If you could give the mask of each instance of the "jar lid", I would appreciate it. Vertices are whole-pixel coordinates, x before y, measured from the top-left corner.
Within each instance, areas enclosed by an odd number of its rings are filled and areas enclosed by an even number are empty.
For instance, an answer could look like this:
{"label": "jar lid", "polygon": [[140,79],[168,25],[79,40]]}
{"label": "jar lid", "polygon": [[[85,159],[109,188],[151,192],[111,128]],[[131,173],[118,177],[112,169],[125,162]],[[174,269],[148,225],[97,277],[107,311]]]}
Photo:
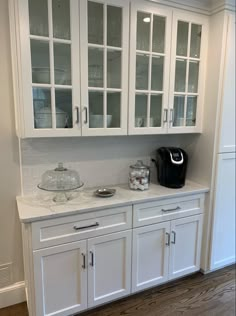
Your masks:
{"label": "jar lid", "polygon": [[138,160],[136,163],[136,164],[130,166],[130,168],[137,169],[149,169],[149,166],[145,165],[144,164],[142,160]]}

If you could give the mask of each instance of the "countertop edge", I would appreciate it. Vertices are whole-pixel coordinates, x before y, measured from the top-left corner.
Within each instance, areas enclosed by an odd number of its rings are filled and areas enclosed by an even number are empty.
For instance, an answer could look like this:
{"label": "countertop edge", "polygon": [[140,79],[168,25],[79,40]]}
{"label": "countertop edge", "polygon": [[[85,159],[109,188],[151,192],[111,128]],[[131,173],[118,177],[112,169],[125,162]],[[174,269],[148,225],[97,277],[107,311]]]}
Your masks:
{"label": "countertop edge", "polygon": [[[19,215],[20,220],[22,224],[27,224],[32,223],[38,221],[57,218],[62,217],[81,214],[89,212],[105,210],[110,208],[114,208],[124,206],[131,206],[135,204],[139,204],[144,203],[167,199],[176,197],[177,198],[194,194],[194,195],[207,193],[210,189],[203,185],[202,188],[198,188],[184,192],[183,191],[179,192],[176,191],[172,193],[163,194],[158,196],[152,197],[145,197],[137,199],[133,198],[133,199],[127,201],[117,202],[107,205],[102,205],[94,207],[89,207],[73,210],[68,210],[61,212],[52,212],[48,214],[42,214],[41,216],[29,217],[31,216],[24,217]],[[23,207],[23,203],[21,200],[23,196],[18,196],[16,197],[18,209],[19,212],[19,208]],[[196,186],[202,186],[198,184],[194,183]]]}

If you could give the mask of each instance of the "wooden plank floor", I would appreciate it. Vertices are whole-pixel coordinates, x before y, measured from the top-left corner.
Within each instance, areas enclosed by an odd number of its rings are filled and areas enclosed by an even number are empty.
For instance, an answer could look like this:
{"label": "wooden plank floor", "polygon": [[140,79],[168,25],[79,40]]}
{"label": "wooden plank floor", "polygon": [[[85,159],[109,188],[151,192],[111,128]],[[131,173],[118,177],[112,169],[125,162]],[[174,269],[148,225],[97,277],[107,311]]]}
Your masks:
{"label": "wooden plank floor", "polygon": [[[235,316],[235,266],[231,266],[224,269],[205,275],[198,273],[180,280],[174,281],[168,284],[157,287],[129,297],[81,314],[81,316],[170,316],[180,315],[189,316]],[[0,310],[0,316],[28,316],[26,304],[24,303]]]}

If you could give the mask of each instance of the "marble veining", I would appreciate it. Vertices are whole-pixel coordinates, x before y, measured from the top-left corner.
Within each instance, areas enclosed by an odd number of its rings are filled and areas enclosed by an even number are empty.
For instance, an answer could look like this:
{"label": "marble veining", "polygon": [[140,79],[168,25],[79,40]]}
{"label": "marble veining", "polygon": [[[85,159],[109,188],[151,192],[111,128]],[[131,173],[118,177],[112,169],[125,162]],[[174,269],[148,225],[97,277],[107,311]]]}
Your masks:
{"label": "marble veining", "polygon": [[73,193],[73,199],[72,199],[65,203],[56,203],[52,201],[53,195],[52,193],[39,193],[34,195],[22,196],[17,197],[17,202],[19,215],[21,222],[31,222],[46,219],[75,214],[121,206],[163,199],[174,197],[179,197],[194,194],[198,194],[208,192],[209,188],[193,182],[191,181],[186,181],[186,185],[180,189],[171,189],[155,184],[151,184],[149,190],[143,191],[131,191],[127,185],[122,185],[111,187],[116,189],[116,193],[113,197],[107,198],[101,198],[94,195],[95,189],[89,189],[81,190]]}

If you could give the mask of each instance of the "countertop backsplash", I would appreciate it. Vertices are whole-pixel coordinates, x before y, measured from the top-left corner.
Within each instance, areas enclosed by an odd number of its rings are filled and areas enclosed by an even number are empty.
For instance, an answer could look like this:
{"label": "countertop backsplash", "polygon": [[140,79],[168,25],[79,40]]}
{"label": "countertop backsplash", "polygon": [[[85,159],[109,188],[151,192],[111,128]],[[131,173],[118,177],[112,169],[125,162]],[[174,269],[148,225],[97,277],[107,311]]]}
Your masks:
{"label": "countertop backsplash", "polygon": [[120,184],[128,181],[129,166],[140,159],[146,164],[151,166],[151,181],[156,183],[156,169],[153,163],[150,162],[151,157],[155,157],[155,150],[162,146],[178,146],[187,149],[195,140],[198,135],[163,135],[155,136],[127,136],[105,137],[64,138],[53,138],[25,139],[21,140],[22,170],[23,195],[37,193],[38,189],[37,186],[40,182],[41,176],[46,170],[55,168],[58,162],[63,162],[66,167],[77,170],[86,188]]}

